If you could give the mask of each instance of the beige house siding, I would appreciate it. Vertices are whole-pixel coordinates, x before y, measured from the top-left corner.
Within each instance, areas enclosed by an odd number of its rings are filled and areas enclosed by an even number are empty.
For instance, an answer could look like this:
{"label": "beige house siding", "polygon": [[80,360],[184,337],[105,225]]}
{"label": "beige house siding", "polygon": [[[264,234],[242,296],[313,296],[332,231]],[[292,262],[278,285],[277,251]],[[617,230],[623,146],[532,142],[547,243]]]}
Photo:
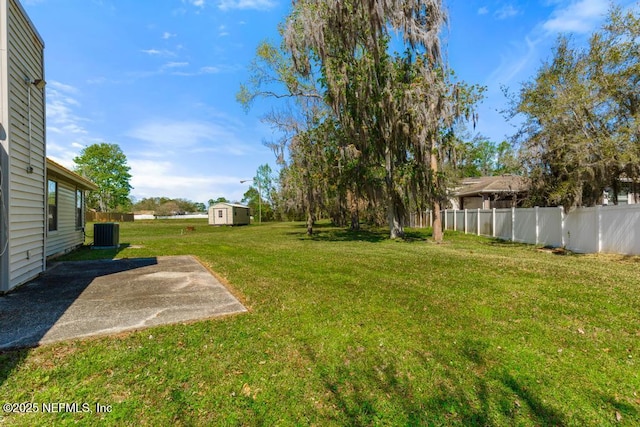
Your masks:
{"label": "beige house siding", "polygon": [[0,259],[0,291],[7,291],[35,277],[45,269],[45,238],[46,234],[45,197],[46,172],[45,155],[45,102],[44,89],[39,89],[29,82],[38,79],[44,79],[43,41],[26,15],[21,5],[15,0],[0,0],[0,115],[2,130],[0,134],[0,165],[2,169],[2,196],[0,212],[0,254],[6,244],[6,249]]}
{"label": "beige house siding", "polygon": [[48,232],[47,236],[46,255],[48,257],[67,252],[83,244],[84,240],[83,228],[77,229],[76,225],[75,209],[76,195],[75,197],[76,187],[55,177],[48,177],[58,183],[58,207],[57,230]]}
{"label": "beige house siding", "polygon": [[84,243],[84,221],[85,213],[83,204],[80,218],[82,225],[78,226],[76,222],[76,191],[79,190],[83,193],[82,199],[83,203],[85,190],[96,190],[97,188],[94,184],[88,181],[47,158],[47,181],[52,180],[58,183],[57,189],[58,193],[57,204],[57,229],[54,231],[48,231],[46,242],[46,256],[50,257],[66,253],[76,248]]}

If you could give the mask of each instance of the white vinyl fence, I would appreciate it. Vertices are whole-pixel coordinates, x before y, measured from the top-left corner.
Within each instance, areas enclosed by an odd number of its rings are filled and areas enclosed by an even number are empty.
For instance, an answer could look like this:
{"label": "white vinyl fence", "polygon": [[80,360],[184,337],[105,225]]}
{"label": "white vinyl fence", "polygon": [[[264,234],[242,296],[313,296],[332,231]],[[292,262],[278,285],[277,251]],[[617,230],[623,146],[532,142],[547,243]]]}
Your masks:
{"label": "white vinyl fence", "polygon": [[[640,205],[623,205],[619,206],[600,206],[588,208],[578,208],[566,215],[562,208],[520,208],[483,210],[479,209],[467,210],[444,210],[441,214],[444,229],[497,238],[524,243],[556,247],[564,247],[577,253],[612,253],[632,255],[640,255]],[[422,214],[411,214],[409,225],[413,227],[424,227],[432,225],[432,216],[430,212]]]}
{"label": "white vinyl fence", "polygon": [[164,219],[208,219],[208,214],[204,213],[202,214],[186,214],[182,215],[164,216],[157,216],[150,214],[135,214],[134,217],[135,220],[141,220]]}

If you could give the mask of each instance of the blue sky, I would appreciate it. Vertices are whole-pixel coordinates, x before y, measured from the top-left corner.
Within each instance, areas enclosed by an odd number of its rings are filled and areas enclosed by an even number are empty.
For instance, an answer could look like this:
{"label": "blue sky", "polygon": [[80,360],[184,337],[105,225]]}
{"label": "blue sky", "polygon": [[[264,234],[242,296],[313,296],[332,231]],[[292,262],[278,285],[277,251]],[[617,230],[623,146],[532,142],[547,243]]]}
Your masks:
{"label": "blue sky", "polygon": [[[277,104],[270,100],[258,101],[247,115],[234,99],[239,86],[248,79],[247,69],[260,40],[278,41],[277,27],[292,4],[289,0],[20,0],[45,42],[45,63],[47,106],[47,154],[54,160],[72,169],[73,159],[83,147],[100,142],[117,143],[128,158],[132,176],[132,195],[138,198],[158,196],[179,197],[201,202],[222,196],[239,201],[248,184],[240,184],[240,180],[253,177],[258,166],[267,162],[275,169],[274,155],[262,142],[276,138],[271,129],[259,118]],[[576,42],[581,42],[600,25],[609,5],[607,0],[446,0],[450,21],[445,36],[448,63],[463,81],[487,86],[487,96],[479,108],[480,121],[475,131],[499,143],[515,130],[498,112],[507,105],[500,86],[516,91],[521,83],[529,80],[550,52],[559,32],[573,32]],[[627,5],[637,4],[637,0],[620,1],[616,4]]]}

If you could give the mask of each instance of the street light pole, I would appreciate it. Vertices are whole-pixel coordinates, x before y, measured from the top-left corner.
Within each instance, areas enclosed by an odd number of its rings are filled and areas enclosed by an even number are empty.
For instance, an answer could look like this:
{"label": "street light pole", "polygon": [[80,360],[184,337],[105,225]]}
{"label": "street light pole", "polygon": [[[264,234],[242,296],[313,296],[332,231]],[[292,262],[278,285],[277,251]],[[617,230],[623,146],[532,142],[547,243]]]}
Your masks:
{"label": "street light pole", "polygon": [[246,180],[241,180],[240,183],[243,183],[251,181],[257,181],[258,188],[259,208],[259,224],[261,224],[261,185],[259,180],[256,180],[248,179]]}

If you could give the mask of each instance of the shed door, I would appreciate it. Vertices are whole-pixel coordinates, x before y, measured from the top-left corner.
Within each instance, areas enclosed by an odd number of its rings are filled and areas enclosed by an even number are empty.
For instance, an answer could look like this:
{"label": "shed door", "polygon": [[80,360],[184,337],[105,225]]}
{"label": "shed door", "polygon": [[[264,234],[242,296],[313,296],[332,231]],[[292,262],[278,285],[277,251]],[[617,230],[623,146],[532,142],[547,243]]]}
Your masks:
{"label": "shed door", "polygon": [[226,224],[227,222],[227,210],[225,209],[217,209],[216,212],[216,218],[215,223],[218,224]]}

